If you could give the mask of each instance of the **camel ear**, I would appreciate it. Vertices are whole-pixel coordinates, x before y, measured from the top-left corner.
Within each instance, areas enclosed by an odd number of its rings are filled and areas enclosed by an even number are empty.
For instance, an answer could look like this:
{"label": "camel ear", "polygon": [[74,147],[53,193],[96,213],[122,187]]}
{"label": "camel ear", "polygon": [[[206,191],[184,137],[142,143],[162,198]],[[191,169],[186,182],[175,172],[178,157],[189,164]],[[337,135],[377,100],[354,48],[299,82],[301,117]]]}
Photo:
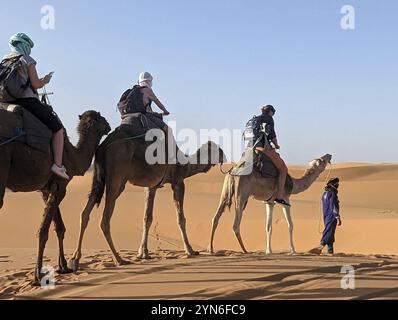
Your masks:
{"label": "camel ear", "polygon": [[82,115],[79,115],[79,120],[82,120]]}

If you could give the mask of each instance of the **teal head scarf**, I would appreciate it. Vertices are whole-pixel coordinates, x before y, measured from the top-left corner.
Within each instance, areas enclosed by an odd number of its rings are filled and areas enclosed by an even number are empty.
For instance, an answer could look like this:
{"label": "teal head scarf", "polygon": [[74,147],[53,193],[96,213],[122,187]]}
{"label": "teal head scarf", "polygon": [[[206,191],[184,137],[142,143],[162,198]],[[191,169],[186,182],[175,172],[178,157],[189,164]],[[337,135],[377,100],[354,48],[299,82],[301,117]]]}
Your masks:
{"label": "teal head scarf", "polygon": [[31,54],[31,50],[34,46],[34,44],[32,40],[25,34],[23,33],[19,33],[12,36],[9,41],[10,49],[11,47],[12,52],[23,55],[29,55]]}

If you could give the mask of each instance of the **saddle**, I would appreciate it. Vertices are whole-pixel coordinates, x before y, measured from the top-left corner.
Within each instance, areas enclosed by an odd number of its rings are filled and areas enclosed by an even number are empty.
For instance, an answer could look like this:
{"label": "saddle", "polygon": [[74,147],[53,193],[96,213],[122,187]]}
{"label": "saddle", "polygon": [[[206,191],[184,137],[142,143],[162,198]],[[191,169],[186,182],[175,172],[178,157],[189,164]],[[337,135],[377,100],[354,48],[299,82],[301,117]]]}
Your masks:
{"label": "saddle", "polygon": [[128,136],[133,137],[138,137],[138,139],[142,139],[145,140],[144,134],[145,135],[147,131],[147,130],[143,125],[141,117],[137,116],[135,117],[129,117],[122,121],[121,125],[115,129],[115,131],[120,132],[125,132]]}
{"label": "saddle", "polygon": [[279,177],[279,172],[273,163],[271,159],[264,154],[260,152],[260,153],[255,152],[251,147],[243,153],[241,158],[235,167],[231,170],[231,175],[236,176],[243,176],[252,174],[253,171],[260,173],[262,177],[275,178]]}
{"label": "saddle", "polygon": [[50,152],[50,144],[52,137],[52,132],[39,120],[28,111],[20,106],[6,103],[0,103],[0,145],[3,143],[7,144],[9,142],[17,141],[26,143],[29,147],[45,153]]}

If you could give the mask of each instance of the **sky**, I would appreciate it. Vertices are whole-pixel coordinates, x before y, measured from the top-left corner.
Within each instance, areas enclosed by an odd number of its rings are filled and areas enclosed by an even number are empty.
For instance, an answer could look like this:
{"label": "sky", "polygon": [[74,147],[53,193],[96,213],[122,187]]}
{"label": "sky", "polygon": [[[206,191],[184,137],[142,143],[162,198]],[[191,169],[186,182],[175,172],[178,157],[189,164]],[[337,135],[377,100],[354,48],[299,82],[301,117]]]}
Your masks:
{"label": "sky", "polygon": [[[398,18],[398,2],[394,0],[327,0],[218,0],[80,1],[22,0],[17,2],[0,0],[4,13],[0,22],[0,55],[9,53],[8,40],[13,33],[26,32],[36,43],[31,55],[38,61],[37,67],[40,75],[55,71],[53,79],[47,90],[56,93],[50,99],[74,143],[77,139],[76,128],[79,114],[88,109],[100,110],[114,128],[120,124],[120,118],[115,108],[121,94],[135,83],[141,71],[150,71],[154,77],[154,91],[172,114],[166,119],[177,122],[177,135],[181,129],[190,128],[197,132],[201,129],[242,129],[247,121],[265,104],[273,104],[277,110],[275,118],[282,156],[290,164],[301,164],[327,153],[333,154],[335,162],[398,162],[398,136],[397,132],[398,106]],[[348,3],[355,9],[355,30],[342,30],[340,23],[342,17],[341,8]],[[43,29],[41,7],[51,5],[55,9],[54,29]]]}

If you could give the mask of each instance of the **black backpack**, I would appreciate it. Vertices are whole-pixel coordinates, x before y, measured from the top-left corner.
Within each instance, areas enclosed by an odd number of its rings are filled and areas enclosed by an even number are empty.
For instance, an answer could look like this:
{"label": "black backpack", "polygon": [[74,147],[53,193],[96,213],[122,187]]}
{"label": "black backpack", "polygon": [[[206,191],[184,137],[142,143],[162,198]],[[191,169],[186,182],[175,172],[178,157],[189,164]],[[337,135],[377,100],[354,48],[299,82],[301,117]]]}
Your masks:
{"label": "black backpack", "polygon": [[249,120],[246,124],[245,129],[243,135],[245,141],[253,141],[255,142],[259,140],[264,135],[264,131],[262,129],[262,123],[261,116],[253,116],[253,118]]}
{"label": "black backpack", "polygon": [[23,82],[19,71],[22,66],[21,59],[22,55],[19,55],[12,58],[2,60],[0,64],[0,102],[11,102],[21,98],[25,90],[30,86],[30,81],[28,77],[27,82]]}
{"label": "black backpack", "polygon": [[131,89],[128,89],[122,96],[120,100],[120,102],[127,102],[127,108],[123,111],[119,109],[119,110],[122,114],[123,115],[131,113],[146,113],[146,108],[143,101],[143,93],[141,92],[142,86],[141,88],[138,84]]}

